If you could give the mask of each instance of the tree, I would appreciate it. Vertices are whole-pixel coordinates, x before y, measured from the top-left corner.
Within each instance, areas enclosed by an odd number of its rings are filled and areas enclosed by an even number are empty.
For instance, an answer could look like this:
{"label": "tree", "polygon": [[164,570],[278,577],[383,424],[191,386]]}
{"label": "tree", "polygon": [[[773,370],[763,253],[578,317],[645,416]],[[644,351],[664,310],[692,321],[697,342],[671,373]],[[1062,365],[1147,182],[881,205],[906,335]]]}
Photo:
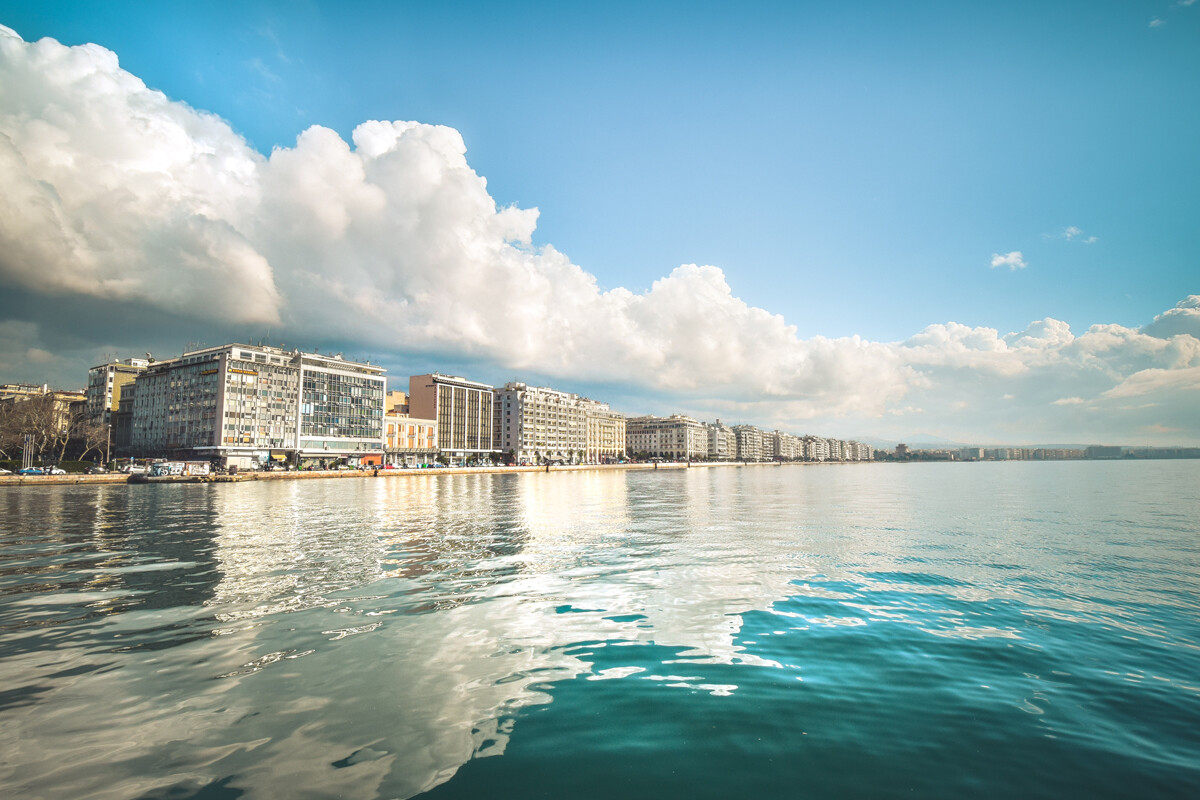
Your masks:
{"label": "tree", "polygon": [[51,393],[24,399],[14,399],[4,402],[0,425],[0,445],[6,456],[15,456],[16,452],[25,452],[25,436],[30,436],[29,448],[36,458],[49,449],[55,449],[58,444],[67,437],[65,420],[58,411],[56,399]]}
{"label": "tree", "polygon": [[86,460],[86,456],[91,452],[103,453],[106,459],[108,454],[106,451],[110,433],[108,425],[96,421],[83,414],[77,414],[72,421],[70,435],[70,439],[75,448],[79,451],[78,456],[79,460]]}

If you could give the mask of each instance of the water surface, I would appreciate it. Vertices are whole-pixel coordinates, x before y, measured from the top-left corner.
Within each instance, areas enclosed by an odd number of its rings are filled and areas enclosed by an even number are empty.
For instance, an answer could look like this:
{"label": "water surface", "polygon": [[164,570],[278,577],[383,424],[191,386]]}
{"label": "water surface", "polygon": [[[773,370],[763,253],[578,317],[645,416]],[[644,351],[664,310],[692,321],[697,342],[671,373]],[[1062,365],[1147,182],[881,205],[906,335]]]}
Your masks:
{"label": "water surface", "polygon": [[686,471],[410,476],[363,480],[0,489],[0,786],[5,796],[96,798],[276,797],[737,797],[920,796],[925,797],[1200,796],[1200,462],[1036,462],[690,469]]}

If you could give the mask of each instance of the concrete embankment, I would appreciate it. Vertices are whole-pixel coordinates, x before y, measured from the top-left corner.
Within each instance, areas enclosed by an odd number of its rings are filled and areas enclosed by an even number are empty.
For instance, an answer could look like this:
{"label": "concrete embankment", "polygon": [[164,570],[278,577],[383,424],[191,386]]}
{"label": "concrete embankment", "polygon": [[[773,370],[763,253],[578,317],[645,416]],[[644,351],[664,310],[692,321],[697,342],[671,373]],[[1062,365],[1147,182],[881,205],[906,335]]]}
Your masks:
{"label": "concrete embankment", "polygon": [[[200,477],[169,476],[147,479],[141,476],[132,476],[134,483],[178,483],[219,482],[224,483],[271,480],[348,479],[452,475],[620,470],[685,469],[689,468],[781,466],[773,462],[752,463],[730,462],[665,462],[656,464],[650,463],[601,465],[501,466],[423,469],[335,470],[246,472],[235,475],[216,475]],[[65,485],[131,483],[131,476],[123,474],[90,475],[69,474],[63,475],[29,476],[10,475],[0,476],[0,486],[61,486]]]}

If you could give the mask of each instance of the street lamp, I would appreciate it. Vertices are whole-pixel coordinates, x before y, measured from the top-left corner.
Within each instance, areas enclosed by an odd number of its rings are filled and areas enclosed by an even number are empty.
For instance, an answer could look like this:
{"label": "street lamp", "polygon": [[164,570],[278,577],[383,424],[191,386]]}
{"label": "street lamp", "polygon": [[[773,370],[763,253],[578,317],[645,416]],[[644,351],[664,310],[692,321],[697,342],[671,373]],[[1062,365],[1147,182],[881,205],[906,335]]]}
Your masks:
{"label": "street lamp", "polygon": [[111,459],[111,433],[112,427],[111,423],[106,423],[106,450],[105,465],[106,469]]}

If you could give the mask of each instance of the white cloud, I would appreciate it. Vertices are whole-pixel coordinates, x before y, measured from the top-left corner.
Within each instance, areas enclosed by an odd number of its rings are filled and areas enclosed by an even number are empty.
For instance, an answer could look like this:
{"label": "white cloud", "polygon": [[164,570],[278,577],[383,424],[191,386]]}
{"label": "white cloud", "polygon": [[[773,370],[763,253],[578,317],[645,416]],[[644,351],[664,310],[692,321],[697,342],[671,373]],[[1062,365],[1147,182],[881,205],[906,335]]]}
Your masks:
{"label": "white cloud", "polygon": [[65,47],[49,38],[28,45],[5,27],[0,30],[0,172],[6,189],[0,196],[0,238],[6,249],[0,260],[0,278],[35,290],[89,294],[99,298],[145,300],[165,308],[184,310],[203,303],[218,320],[277,321],[280,303],[269,264],[238,229],[238,221],[256,206],[255,173],[262,161],[222,120],[171,101],[119,67],[115,54],[98,46]]}
{"label": "white cloud", "polygon": [[1068,226],[1058,233],[1050,234],[1043,234],[1043,238],[1050,239],[1063,239],[1069,241],[1076,241],[1085,244],[1092,244],[1098,242],[1098,237],[1091,235],[1086,235],[1086,232],[1078,226]]}
{"label": "white cloud", "polygon": [[[1194,379],[1200,360],[1200,297],[1192,296],[1141,330],[1099,324],[1076,336],[1064,322],[1047,318],[1011,334],[951,322],[931,325],[904,342],[869,342],[858,337],[801,339],[783,317],[741,301],[716,266],[679,265],[644,292],[600,289],[596,278],[553,247],[534,245],[538,210],[498,206],[466,159],[466,145],[455,129],[413,122],[365,121],[348,141],[318,125],[263,158],[222,120],[168,99],[119,68],[115,55],[99,46],[65,47],[49,39],[31,44],[0,28],[0,287],[29,296],[64,298],[193,318],[222,331],[269,323],[284,340],[329,341],[385,353],[423,353],[561,380],[602,382],[664,397],[652,404],[659,411],[685,410],[794,428],[850,418],[864,435],[886,419],[929,428],[941,421],[998,438],[1172,429],[1200,438]],[[61,351],[36,325],[0,322],[0,366],[22,365]],[[992,267],[1026,268],[1021,251],[993,255]],[[1143,388],[1159,410],[1132,410],[1129,400]],[[74,360],[86,358],[78,336]]]}
{"label": "white cloud", "polygon": [[1151,20],[1148,27],[1155,28],[1163,26],[1167,24],[1165,20],[1156,17]]}
{"label": "white cloud", "polygon": [[1182,334],[1187,335],[1200,339],[1200,295],[1191,295],[1178,303],[1175,307],[1156,316],[1151,323],[1142,328],[1142,331],[1155,337],[1166,338]]}
{"label": "white cloud", "polygon": [[374,349],[432,351],[565,377],[626,381],[658,389],[786,399],[815,408],[876,412],[904,391],[906,373],[889,347],[852,338],[800,340],[783,318],[737,299],[719,268],[682,265],[641,293],[599,290],[596,279],[552,247],[532,246],[537,209],[499,208],[468,163],[462,137],[452,128],[411,122],[367,121],[356,128],[349,143],[327,128],[312,126],[291,146],[260,157],[223,120],[171,101],[119,67],[115,54],[97,46],[65,47],[49,39],[28,45],[7,28],[0,36],[3,65],[0,101],[0,175],[8,189],[0,200],[0,281],[29,290],[135,302],[232,323],[269,323],[290,331],[324,330]]}
{"label": "white cloud", "polygon": [[992,268],[1007,266],[1012,270],[1023,269],[1027,267],[1021,251],[1012,251],[1004,255],[993,254],[991,264]]}

